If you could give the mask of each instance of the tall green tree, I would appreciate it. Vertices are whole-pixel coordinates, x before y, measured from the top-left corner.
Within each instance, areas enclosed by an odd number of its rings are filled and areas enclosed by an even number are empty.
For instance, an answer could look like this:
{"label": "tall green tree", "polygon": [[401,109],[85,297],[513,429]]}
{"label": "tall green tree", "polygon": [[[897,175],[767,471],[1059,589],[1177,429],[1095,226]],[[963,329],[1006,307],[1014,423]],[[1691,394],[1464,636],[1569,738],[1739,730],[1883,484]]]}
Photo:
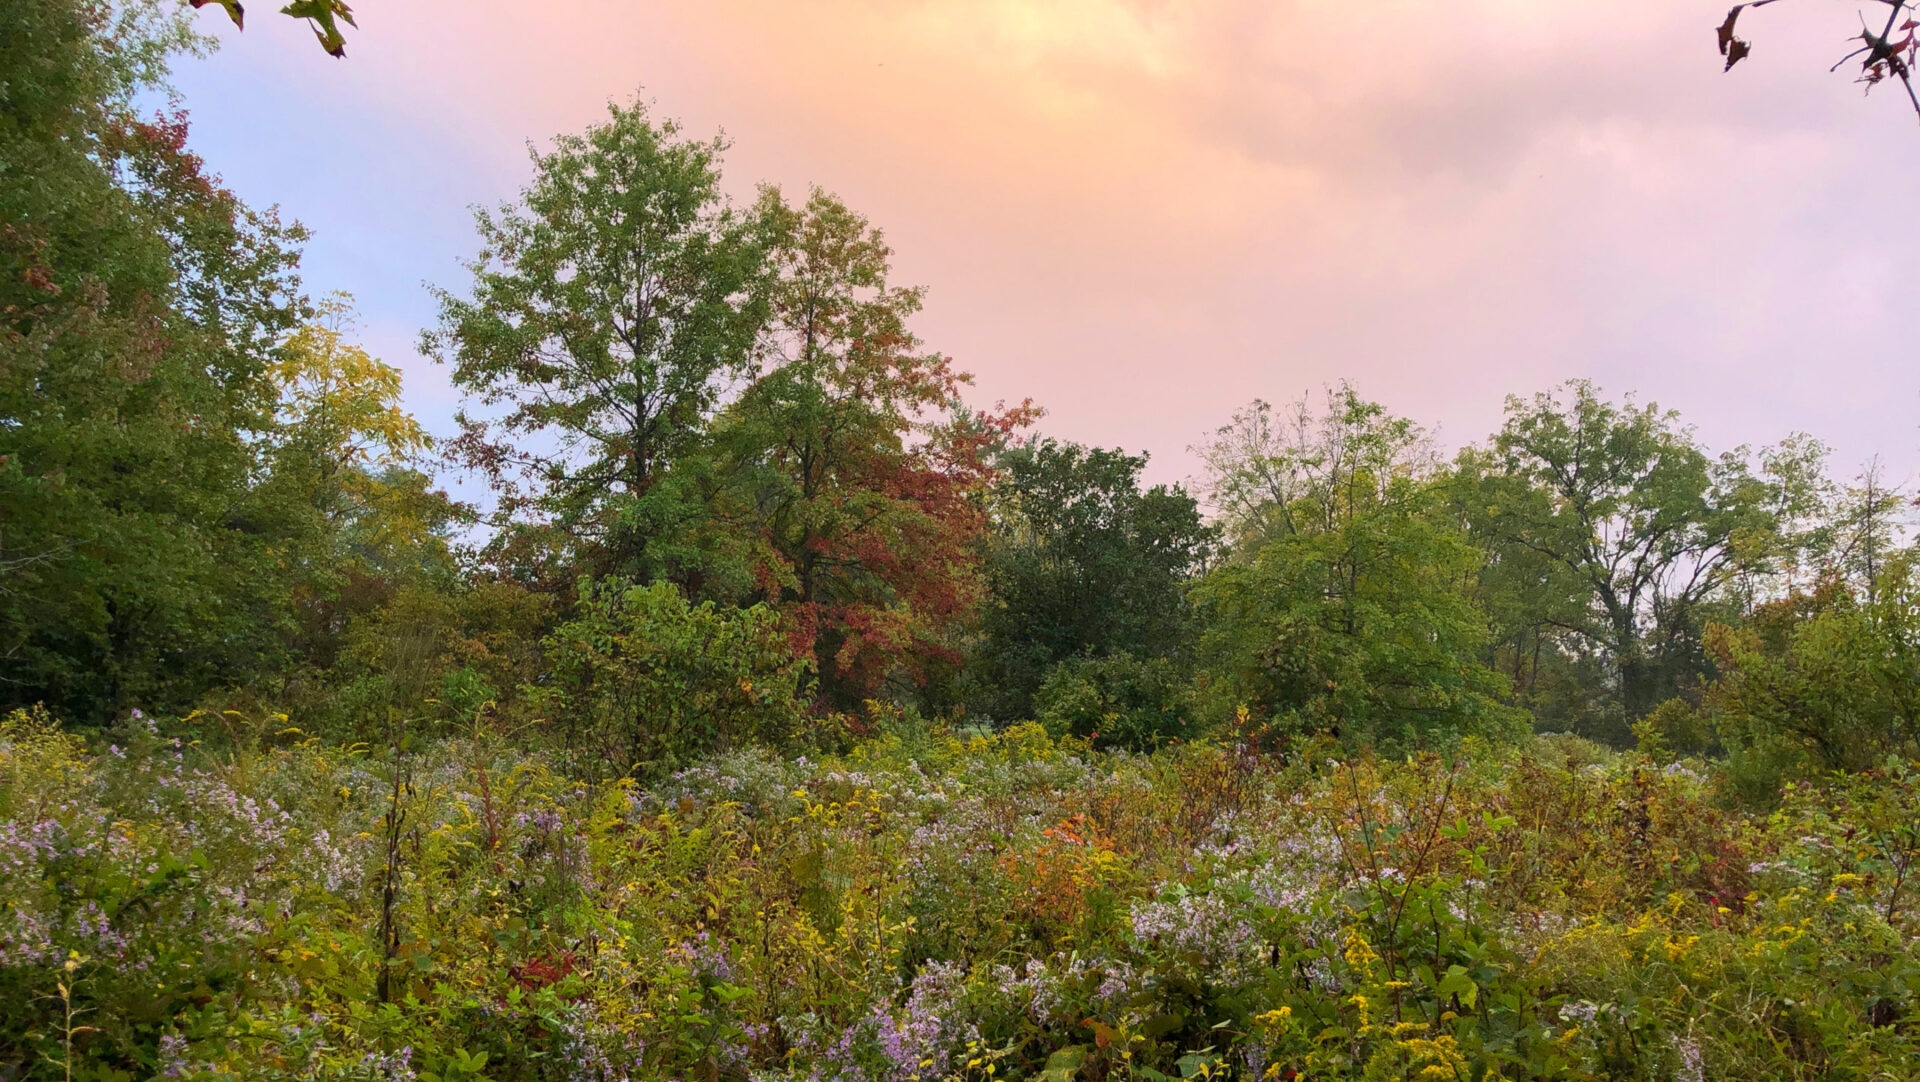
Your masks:
{"label": "tall green tree", "polygon": [[1729,592],[1744,579],[1772,574],[1793,558],[1797,542],[1785,526],[1808,471],[1797,468],[1755,472],[1744,450],[1712,458],[1671,410],[1605,400],[1591,383],[1577,381],[1530,399],[1509,398],[1506,422],[1489,447],[1464,451],[1456,465],[1457,504],[1496,569],[1487,580],[1506,584],[1513,619],[1551,629],[1551,646],[1594,659],[1604,684],[1586,691],[1613,704],[1610,737],[1706,670],[1700,636],[1708,620],[1739,599]]}
{"label": "tall green tree", "polygon": [[1140,487],[1146,457],[1047,439],[1016,444],[997,458],[997,475],[988,501],[991,529],[986,567],[989,596],[983,610],[981,639],[969,660],[977,707],[996,719],[1032,717],[1032,698],[1053,666],[1074,657],[1099,658],[1123,652],[1141,659],[1189,660],[1194,626],[1185,588],[1209,557],[1215,532],[1203,522],[1196,500],[1178,486]]}
{"label": "tall green tree", "polygon": [[1903,543],[1910,535],[1914,505],[1911,494],[1888,481],[1880,461],[1872,460],[1848,483],[1814,488],[1820,501],[1821,518],[1810,531],[1809,553],[1813,566],[1809,569],[1816,579],[1838,579],[1871,602],[1879,594],[1881,579],[1902,559]]}
{"label": "tall green tree", "polygon": [[476,216],[482,251],[469,265],[473,278],[470,298],[440,290],[440,327],[423,336],[423,349],[453,368],[453,383],[470,395],[479,412],[463,412],[455,453],[496,481],[501,544],[526,543],[528,529],[558,531],[553,545],[599,572],[653,578],[648,548],[683,526],[676,492],[656,491],[661,479],[701,448],[712,413],[729,385],[750,375],[766,316],[764,234],[759,220],[730,208],[719,188],[720,140],[691,141],[673,121],[655,122],[637,105],[610,107],[608,120],[579,135],[561,135],[550,153],[533,152],[534,179],[515,203]]}
{"label": "tall green tree", "polygon": [[[1330,392],[1323,412],[1296,411],[1291,433],[1283,441],[1264,438],[1259,430],[1223,432],[1208,455],[1218,478],[1267,477],[1275,504],[1247,503],[1242,549],[1241,557],[1210,572],[1194,591],[1207,625],[1202,646],[1209,665],[1260,721],[1284,734],[1329,734],[1350,741],[1413,745],[1471,734],[1505,738],[1524,728],[1520,713],[1502,704],[1508,686],[1481,661],[1488,627],[1471,594],[1480,559],[1457,518],[1450,514],[1423,432],[1344,387]],[[1238,422],[1259,426],[1269,414],[1256,406]],[[1249,448],[1244,459],[1223,452],[1228,445]]]}
{"label": "tall green tree", "polygon": [[1195,449],[1206,470],[1206,496],[1235,558],[1252,559],[1268,541],[1326,528],[1329,512],[1339,501],[1335,488],[1355,484],[1361,477],[1430,476],[1438,460],[1430,442],[1410,420],[1388,416],[1360,400],[1349,384],[1329,390],[1322,409],[1316,412],[1307,396],[1278,408],[1260,399],[1252,402]]}
{"label": "tall green tree", "polygon": [[277,394],[268,372],[277,344],[304,313],[294,272],[301,231],[248,209],[210,177],[187,147],[182,115],[141,116],[135,96],[159,84],[167,55],[190,42],[184,23],[154,7],[54,0],[0,7],[0,440],[0,710],[42,700],[73,721],[94,721],[131,706],[178,708],[215,683],[241,680],[280,661],[291,616],[291,582],[298,574],[298,522],[252,484],[266,469],[264,436],[276,426]]}

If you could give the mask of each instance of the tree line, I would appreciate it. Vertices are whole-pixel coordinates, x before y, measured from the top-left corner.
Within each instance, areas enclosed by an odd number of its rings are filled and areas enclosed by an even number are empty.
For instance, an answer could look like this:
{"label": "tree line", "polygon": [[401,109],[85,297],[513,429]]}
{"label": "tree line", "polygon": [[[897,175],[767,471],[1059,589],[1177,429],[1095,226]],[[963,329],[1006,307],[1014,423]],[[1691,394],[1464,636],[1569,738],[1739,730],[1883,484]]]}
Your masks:
{"label": "tree line", "polygon": [[[988,728],[1029,719],[1102,745],[1143,748],[1212,734],[1286,754],[1326,741],[1410,749],[1550,731],[1728,760],[1759,794],[1796,772],[1861,768],[1915,744],[1916,624],[1907,496],[1873,468],[1841,482],[1812,437],[1715,453],[1673,412],[1578,381],[1508,402],[1499,432],[1449,456],[1421,428],[1344,385],[1280,406],[1255,401],[1195,447],[1204,475],[1193,487],[1144,483],[1145,456],[1043,436],[1037,406],[968,403],[969,376],[913,332],[923,290],[895,282],[885,235],[831,193],[762,187],[744,204],[723,194],[723,146],[632,104],[532,155],[530,183],[505,206],[479,211],[467,278],[435,290],[439,315],[420,343],[466,397],[454,437],[436,442],[402,407],[399,371],[356,345],[349,297],[310,297],[298,273],[302,228],[241,203],[188,148],[186,116],[137,106],[191,31],[155,11],[68,0],[0,12],[0,543],[0,711],[41,705],[73,727],[102,726],[132,710],[262,716],[350,740],[407,732],[508,731],[603,771],[660,771],[747,740],[792,747],[847,738],[894,710]],[[484,478],[488,498],[466,505],[436,487],[449,472]]]}

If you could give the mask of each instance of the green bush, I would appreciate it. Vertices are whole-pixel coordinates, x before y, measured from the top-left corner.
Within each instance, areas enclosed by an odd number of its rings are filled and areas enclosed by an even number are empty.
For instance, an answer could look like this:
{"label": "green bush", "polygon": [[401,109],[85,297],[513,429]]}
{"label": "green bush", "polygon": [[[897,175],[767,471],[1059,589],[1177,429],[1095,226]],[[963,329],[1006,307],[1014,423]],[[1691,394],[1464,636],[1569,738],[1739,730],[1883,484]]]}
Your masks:
{"label": "green bush", "polygon": [[[1706,640],[1719,672],[1706,693],[1702,715],[1712,723],[1714,741],[1726,754],[1725,772],[1730,786],[1753,804],[1772,803],[1783,782],[1872,769],[1890,757],[1920,756],[1920,575],[1907,556],[1889,561],[1870,590],[1830,581],[1809,593],[1796,593],[1759,608],[1742,627],[1709,627]],[[1657,711],[1655,719],[1671,729],[1674,718]]]}
{"label": "green bush", "polygon": [[547,718],[576,762],[591,764],[592,771],[656,773],[676,768],[702,756],[755,741],[782,745],[798,734],[805,722],[809,665],[795,656],[776,613],[762,604],[740,610],[690,604],[673,584],[638,586],[613,579],[581,583],[577,613],[544,640],[551,668],[550,683],[529,690],[532,706]]}
{"label": "green bush", "polygon": [[1034,700],[1037,719],[1054,736],[1069,735],[1094,742],[1095,746],[1145,750],[1194,736],[1197,727],[1188,689],[1172,662],[1163,658],[1138,658],[1123,652],[1100,658],[1067,660],[1051,668]]}

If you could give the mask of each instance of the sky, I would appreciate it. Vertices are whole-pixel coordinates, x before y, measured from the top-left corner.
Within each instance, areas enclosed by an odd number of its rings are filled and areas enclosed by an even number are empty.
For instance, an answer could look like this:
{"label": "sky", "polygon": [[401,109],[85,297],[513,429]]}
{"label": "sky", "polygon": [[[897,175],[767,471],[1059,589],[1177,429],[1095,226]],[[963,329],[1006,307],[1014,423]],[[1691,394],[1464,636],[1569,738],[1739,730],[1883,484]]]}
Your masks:
{"label": "sky", "polygon": [[413,340],[436,316],[428,285],[462,290],[476,245],[470,207],[509,201],[529,177],[528,147],[603,119],[607,102],[640,98],[696,135],[726,134],[725,187],[744,201],[759,183],[831,189],[887,232],[899,281],[929,288],[918,334],[975,376],[979,404],[1030,397],[1048,410],[1047,434],[1152,454],[1151,479],[1181,481],[1197,469],[1189,448],[1251,399],[1290,400],[1342,379],[1455,446],[1485,439],[1499,424],[1504,400],[1577,377],[1678,410],[1715,451],[1806,431],[1830,444],[1840,473],[1877,454],[1898,481],[1920,475],[1920,371],[1903,322],[1920,282],[1911,200],[1920,165],[1920,124],[1895,87],[1871,93],[1829,69],[1858,28],[1852,4],[1804,0],[1743,15],[1754,56],[1725,75],[1713,39],[1728,0],[1376,0],[682,0],[358,0],[344,61],[324,56],[300,23],[259,8],[239,34],[210,5],[198,22],[222,47],[175,69],[198,149],[235,190],[314,229],[303,268],[308,290],[354,293],[367,346],[406,372],[408,404],[432,430],[448,433],[458,396]]}

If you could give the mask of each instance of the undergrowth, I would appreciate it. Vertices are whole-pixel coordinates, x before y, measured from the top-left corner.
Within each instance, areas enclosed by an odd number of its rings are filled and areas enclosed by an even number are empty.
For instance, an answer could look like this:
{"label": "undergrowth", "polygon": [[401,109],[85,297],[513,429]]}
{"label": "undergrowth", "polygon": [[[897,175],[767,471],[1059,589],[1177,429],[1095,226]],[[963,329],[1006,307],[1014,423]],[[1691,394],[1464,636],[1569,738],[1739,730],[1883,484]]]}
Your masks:
{"label": "undergrowth", "polygon": [[744,750],[649,784],[584,784],[494,740],[461,738],[418,747],[331,746],[264,723],[215,752],[143,717],[92,743],[20,713],[0,728],[0,1079],[353,1079],[1047,1079],[1909,1079],[1916,1050],[1915,781],[1897,764],[1849,783],[1795,788],[1768,818],[1731,811],[1708,776],[1562,741],[1392,761],[1298,753],[1287,759],[1198,742],[1146,755],[1099,751],[1031,726],[972,736],[904,724],[820,762]]}

